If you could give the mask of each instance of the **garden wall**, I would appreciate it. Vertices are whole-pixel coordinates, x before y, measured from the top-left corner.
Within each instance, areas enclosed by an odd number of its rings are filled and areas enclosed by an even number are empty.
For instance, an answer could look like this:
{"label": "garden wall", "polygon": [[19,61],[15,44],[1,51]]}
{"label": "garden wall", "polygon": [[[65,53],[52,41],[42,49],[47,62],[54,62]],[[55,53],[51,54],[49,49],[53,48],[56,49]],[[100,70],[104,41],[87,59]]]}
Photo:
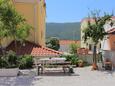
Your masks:
{"label": "garden wall", "polygon": [[103,51],[103,59],[109,58],[112,62],[114,69],[115,67],[115,51]]}
{"label": "garden wall", "polygon": [[90,64],[94,63],[93,62],[93,55],[89,54],[91,55],[79,55],[79,58],[86,62],[88,62]]}

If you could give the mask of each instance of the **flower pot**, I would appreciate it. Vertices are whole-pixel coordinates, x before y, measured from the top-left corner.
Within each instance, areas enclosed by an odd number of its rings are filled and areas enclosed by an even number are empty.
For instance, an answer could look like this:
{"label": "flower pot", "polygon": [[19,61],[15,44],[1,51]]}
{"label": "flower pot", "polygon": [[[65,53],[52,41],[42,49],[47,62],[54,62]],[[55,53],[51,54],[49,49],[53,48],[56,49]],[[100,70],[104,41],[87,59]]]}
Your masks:
{"label": "flower pot", "polygon": [[78,65],[79,67],[83,67],[84,65],[84,64],[83,60],[78,60]]}
{"label": "flower pot", "polygon": [[83,67],[83,63],[78,63],[79,68],[80,67]]}
{"label": "flower pot", "polygon": [[19,69],[20,68],[9,68],[7,69],[0,69],[0,77],[14,77],[18,75]]}
{"label": "flower pot", "polygon": [[92,66],[92,70],[98,70],[98,68],[97,64],[93,63]]}

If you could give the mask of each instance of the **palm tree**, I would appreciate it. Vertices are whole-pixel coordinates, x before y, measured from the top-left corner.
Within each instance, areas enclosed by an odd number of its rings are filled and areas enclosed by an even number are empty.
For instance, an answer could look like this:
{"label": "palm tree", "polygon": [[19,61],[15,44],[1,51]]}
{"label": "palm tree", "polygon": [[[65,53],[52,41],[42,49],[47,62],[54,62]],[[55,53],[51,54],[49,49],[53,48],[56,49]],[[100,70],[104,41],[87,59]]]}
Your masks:
{"label": "palm tree", "polygon": [[93,57],[93,70],[97,70],[98,69],[97,64],[96,55],[97,45],[102,39],[103,41],[104,36],[108,33],[105,32],[104,27],[105,23],[109,20],[111,20],[112,15],[107,14],[103,14],[105,15],[100,17],[99,15],[100,14],[96,12],[92,12],[91,17],[89,17],[89,20],[92,19],[94,20],[93,24],[91,21],[88,21],[87,29],[86,27],[83,31],[84,35],[83,37],[85,42],[89,41],[87,40],[92,40],[94,44]]}

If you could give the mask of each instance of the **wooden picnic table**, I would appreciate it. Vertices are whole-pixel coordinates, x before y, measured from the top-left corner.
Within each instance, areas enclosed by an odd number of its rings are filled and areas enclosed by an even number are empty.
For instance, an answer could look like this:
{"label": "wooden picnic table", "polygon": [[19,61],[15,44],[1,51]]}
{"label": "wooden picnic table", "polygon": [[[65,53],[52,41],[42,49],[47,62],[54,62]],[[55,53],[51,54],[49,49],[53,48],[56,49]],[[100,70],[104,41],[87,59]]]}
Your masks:
{"label": "wooden picnic table", "polygon": [[[43,74],[46,70],[45,71],[46,67],[47,66],[51,66],[53,68],[57,68],[55,69],[59,68],[63,68],[62,69],[64,73],[68,73],[69,71],[71,62],[66,61],[66,59],[64,58],[42,58],[44,59],[39,59],[38,71],[38,75],[40,75],[40,73]],[[54,70],[53,69],[53,71],[54,71]]]}

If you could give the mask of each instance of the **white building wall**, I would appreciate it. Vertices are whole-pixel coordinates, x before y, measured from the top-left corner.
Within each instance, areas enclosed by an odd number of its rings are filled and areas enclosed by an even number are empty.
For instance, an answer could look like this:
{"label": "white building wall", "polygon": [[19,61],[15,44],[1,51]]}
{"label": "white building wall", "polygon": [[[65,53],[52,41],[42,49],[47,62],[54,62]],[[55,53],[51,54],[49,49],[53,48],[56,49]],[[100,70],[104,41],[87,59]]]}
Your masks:
{"label": "white building wall", "polygon": [[110,50],[110,46],[108,37],[105,37],[103,41],[101,41],[101,49],[104,50]]}

